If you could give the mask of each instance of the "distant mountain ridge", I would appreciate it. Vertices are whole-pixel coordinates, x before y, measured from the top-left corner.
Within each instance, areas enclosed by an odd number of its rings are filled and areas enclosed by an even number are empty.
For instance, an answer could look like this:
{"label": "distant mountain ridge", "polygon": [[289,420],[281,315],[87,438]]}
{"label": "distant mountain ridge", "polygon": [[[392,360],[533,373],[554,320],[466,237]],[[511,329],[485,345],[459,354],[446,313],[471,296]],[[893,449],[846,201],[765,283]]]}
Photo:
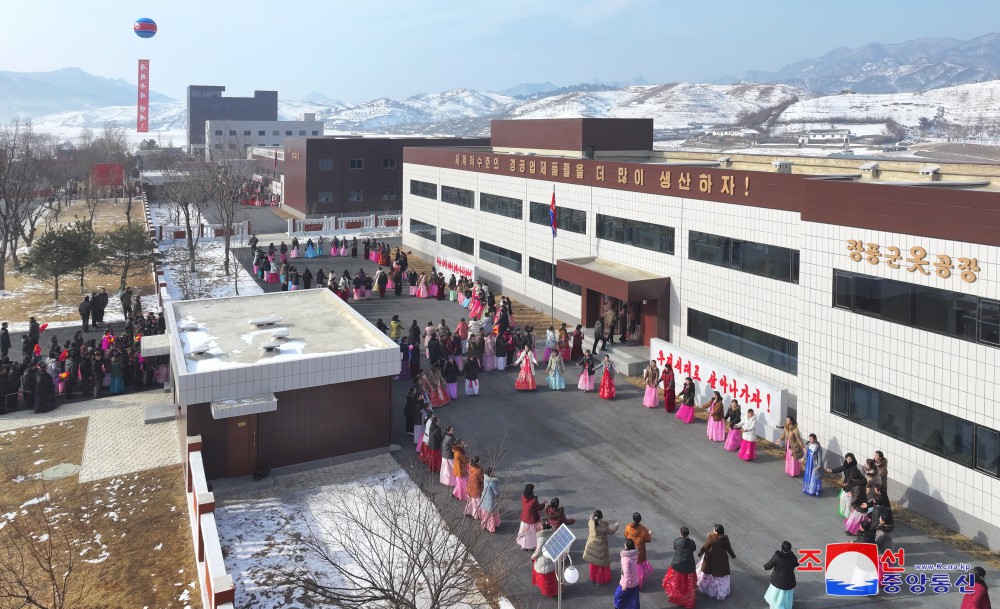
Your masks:
{"label": "distant mountain ridge", "polygon": [[817,58],[807,59],[789,64],[775,72],[749,71],[739,78],[746,82],[778,82],[796,85],[820,93],[835,93],[845,89],[860,93],[882,93],[915,92],[1000,78],[1000,33],[991,33],[966,41],[947,38],[926,38],[891,44],[871,43],[855,49],[844,47],[835,49]]}
{"label": "distant mountain ridge", "polygon": [[[0,120],[5,122],[17,117],[34,117],[54,113],[70,111],[83,111],[110,106],[134,104],[136,99],[136,86],[121,79],[112,79],[92,75],[78,68],[65,68],[49,72],[14,72],[0,71]],[[153,91],[150,98],[152,102],[169,102],[171,98]]]}

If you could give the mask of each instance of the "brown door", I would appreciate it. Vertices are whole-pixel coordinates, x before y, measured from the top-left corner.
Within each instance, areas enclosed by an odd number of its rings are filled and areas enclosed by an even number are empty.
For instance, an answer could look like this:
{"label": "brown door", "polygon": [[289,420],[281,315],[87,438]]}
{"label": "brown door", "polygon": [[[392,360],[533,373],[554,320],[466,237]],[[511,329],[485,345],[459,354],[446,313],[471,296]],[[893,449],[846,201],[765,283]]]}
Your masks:
{"label": "brown door", "polygon": [[252,474],[257,470],[257,414],[247,416],[227,418],[227,444],[226,477],[237,477]]}

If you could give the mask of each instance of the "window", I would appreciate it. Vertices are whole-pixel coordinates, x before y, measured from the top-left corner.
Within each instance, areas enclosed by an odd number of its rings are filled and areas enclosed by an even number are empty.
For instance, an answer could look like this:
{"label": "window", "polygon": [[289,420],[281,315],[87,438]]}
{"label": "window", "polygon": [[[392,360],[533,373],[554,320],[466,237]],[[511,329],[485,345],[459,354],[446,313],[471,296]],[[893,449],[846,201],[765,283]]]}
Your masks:
{"label": "window", "polygon": [[229,136],[236,136],[237,132],[234,130],[230,130],[229,132]]}
{"label": "window", "polygon": [[[586,211],[557,206],[556,220],[558,230],[564,230],[580,234],[586,234]],[[544,203],[534,202],[530,202],[529,213],[529,221],[533,223],[545,226],[550,226],[549,209],[549,205]]]}
{"label": "window", "polygon": [[797,374],[797,342],[793,341],[692,309],[688,307],[688,323],[687,334],[691,337],[713,345],[725,350],[791,374]]}
{"label": "window", "polygon": [[599,214],[597,214],[597,238],[627,244],[644,249],[670,254],[674,254],[674,228],[665,226]]}
{"label": "window", "polygon": [[348,201],[356,202],[363,200],[363,190],[350,190],[348,196]]}
{"label": "window", "polygon": [[216,149],[222,149],[222,144],[220,143],[215,143],[213,147]]}
{"label": "window", "polygon": [[349,169],[363,169],[363,159],[350,159],[349,164]]}
{"label": "window", "polygon": [[306,131],[304,130],[299,130],[298,134],[300,135],[298,136],[304,136],[306,135]]}
{"label": "window", "polygon": [[968,467],[984,471],[998,477],[997,462],[998,436],[997,431],[865,385],[832,375],[831,412],[864,426]]}
{"label": "window", "polygon": [[259,130],[258,132],[258,136],[262,136],[260,137],[266,136],[266,130]]}
{"label": "window", "polygon": [[689,258],[704,263],[731,268],[756,275],[792,283],[799,283],[799,251],[797,250],[736,239],[689,230]]}
{"label": "window", "polygon": [[448,186],[442,185],[441,190],[441,201],[472,209],[475,204],[475,193],[472,191]]}
{"label": "window", "polygon": [[440,244],[447,246],[470,255],[474,255],[474,239],[445,229],[441,229]]}
{"label": "window", "polygon": [[318,169],[324,171],[328,171],[333,170],[333,159],[318,159]]}
{"label": "window", "polygon": [[311,135],[315,136],[319,135],[319,134],[318,130],[313,130],[311,133]]}
{"label": "window", "polygon": [[332,191],[320,191],[318,194],[318,202],[323,203],[329,203],[333,202],[333,195]]}
{"label": "window", "polygon": [[521,273],[522,265],[522,255],[517,252],[482,241],[480,243],[480,260],[492,263],[514,272]]}
{"label": "window", "polygon": [[272,132],[272,136],[278,136],[280,135],[280,131],[278,130],[273,130]]}
{"label": "window", "polygon": [[409,219],[409,229],[412,234],[431,241],[437,241],[437,230],[436,226],[411,218]]}
{"label": "window", "polygon": [[223,131],[221,130],[215,130],[214,134],[217,136],[221,136],[223,135]]}
{"label": "window", "polygon": [[285,133],[286,136],[292,136],[293,134],[294,133],[290,130],[286,130]]}
{"label": "window", "polygon": [[383,189],[382,196],[382,200],[386,201],[391,200],[396,200],[396,191],[393,189]]}
{"label": "window", "polygon": [[499,215],[520,220],[523,216],[523,200],[480,192],[480,211]]}
{"label": "window", "polygon": [[243,133],[244,136],[249,136],[251,135],[251,131],[249,130],[244,130]]}
{"label": "window", "polygon": [[410,180],[410,194],[413,195],[425,198],[433,199],[437,200],[437,185],[435,184],[414,180]]}
{"label": "window", "polygon": [[[548,285],[552,285],[554,268],[551,263],[537,259],[533,257],[529,257],[529,266],[528,273],[530,278],[537,280]],[[581,295],[581,286],[571,282],[555,277],[555,287],[565,290],[577,295]]]}
{"label": "window", "polygon": [[1000,302],[960,293],[892,280],[835,270],[833,276],[833,306],[864,315],[968,341],[1000,348]]}
{"label": "window", "polygon": [[396,169],[396,158],[384,158],[382,164],[383,169]]}

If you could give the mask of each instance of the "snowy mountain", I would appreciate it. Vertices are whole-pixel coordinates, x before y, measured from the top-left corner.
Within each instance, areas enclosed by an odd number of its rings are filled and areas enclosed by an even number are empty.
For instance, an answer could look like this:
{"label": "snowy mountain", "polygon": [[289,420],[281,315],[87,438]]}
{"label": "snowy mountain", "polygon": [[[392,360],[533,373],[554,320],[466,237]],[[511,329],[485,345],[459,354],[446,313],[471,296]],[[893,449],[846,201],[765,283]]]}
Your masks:
{"label": "snowy mountain", "polygon": [[[135,103],[136,95],[136,86],[121,79],[112,79],[91,75],[77,68],[66,68],[49,72],[0,72],[0,121],[6,122],[16,117],[32,117],[59,112],[89,110],[110,106]],[[171,101],[168,97],[152,91],[150,101],[157,102]]]}
{"label": "snowy mountain", "polygon": [[843,47],[833,50],[818,58],[808,59],[790,64],[775,72],[748,72],[740,78],[746,82],[779,82],[798,85],[822,93],[833,93],[847,89],[859,93],[913,92],[1000,78],[1000,34],[989,34],[967,41],[944,38],[920,39],[894,44],[873,43],[854,49]]}

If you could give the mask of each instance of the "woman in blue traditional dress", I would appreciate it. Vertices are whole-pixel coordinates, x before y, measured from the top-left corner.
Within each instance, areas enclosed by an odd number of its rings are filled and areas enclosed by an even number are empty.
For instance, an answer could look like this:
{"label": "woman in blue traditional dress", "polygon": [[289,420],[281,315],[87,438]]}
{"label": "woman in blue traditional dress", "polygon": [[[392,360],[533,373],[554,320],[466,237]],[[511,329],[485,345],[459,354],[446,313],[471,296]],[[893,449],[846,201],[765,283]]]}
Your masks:
{"label": "woman in blue traditional dress", "polygon": [[560,354],[556,351],[551,351],[547,366],[547,379],[551,390],[560,391],[566,388],[565,379],[564,375],[565,369],[565,364]]}
{"label": "woman in blue traditional dress", "polygon": [[311,238],[307,240],[305,251],[305,258],[316,258],[316,250],[313,242]]}
{"label": "woman in blue traditional dress", "polygon": [[822,476],[824,471],[823,464],[823,450],[817,439],[816,434],[809,434],[805,452],[805,456],[803,489],[803,493],[817,497],[820,495],[822,486]]}

